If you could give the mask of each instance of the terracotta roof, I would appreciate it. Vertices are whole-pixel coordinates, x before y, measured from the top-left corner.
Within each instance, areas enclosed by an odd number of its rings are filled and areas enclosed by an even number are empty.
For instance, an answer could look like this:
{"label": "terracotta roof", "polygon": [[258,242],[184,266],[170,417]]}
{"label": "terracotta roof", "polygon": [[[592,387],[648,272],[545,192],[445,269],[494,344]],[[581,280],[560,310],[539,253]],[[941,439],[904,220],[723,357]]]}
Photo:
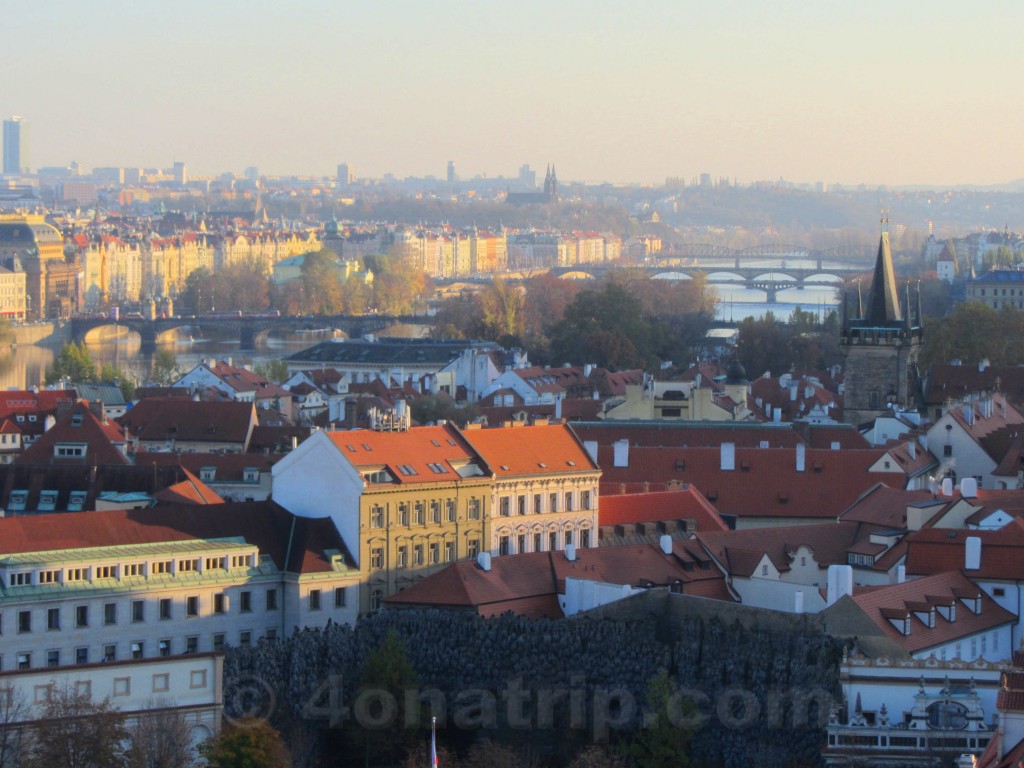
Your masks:
{"label": "terracotta roof", "polygon": [[848,563],[847,553],[852,547],[868,543],[870,535],[877,528],[857,523],[828,523],[820,524],[715,532],[698,532],[696,537],[718,561],[735,575],[750,576],[766,554],[777,570],[784,573],[790,570],[792,558],[801,546],[809,547],[819,567]]}
{"label": "terracotta roof", "polygon": [[135,453],[136,464],[140,466],[178,466],[196,476],[200,474],[203,468],[210,467],[215,468],[215,482],[243,482],[245,469],[256,468],[263,472],[270,472],[272,463],[266,456],[255,454],[246,454],[230,453],[224,454],[186,453],[178,454],[162,452],[140,452]]}
{"label": "terracotta roof", "polygon": [[907,574],[924,575],[964,569],[966,552],[966,538],[977,538],[981,540],[981,568],[964,572],[973,578],[1008,580],[1016,581],[1024,577],[1024,519],[1018,518],[999,531],[933,529],[918,531],[907,537]]}
{"label": "terracotta roof", "polygon": [[650,483],[652,490],[658,490],[667,482],[675,481],[694,485],[721,513],[747,518],[781,517],[798,519],[836,517],[864,491],[881,480],[901,484],[904,478],[902,473],[869,473],[868,469],[883,455],[881,449],[841,451],[805,449],[805,471],[796,471],[796,451],[792,448],[758,448],[736,447],[735,452],[735,470],[721,470],[721,448],[679,448],[629,447],[629,467],[614,467],[612,445],[601,445],[599,449],[599,463],[603,471],[601,492],[615,494],[620,484]]}
{"label": "terracotta roof", "polygon": [[568,425],[562,424],[536,424],[528,426],[516,421],[512,426],[482,429],[467,427],[461,435],[484,460],[496,477],[555,474],[598,471],[598,467],[589,456]]}
{"label": "terracotta roof", "polygon": [[187,470],[182,468],[186,479],[174,485],[168,487],[156,493],[155,498],[161,502],[173,504],[223,504],[224,500],[197,477]]}
{"label": "terracotta roof", "polygon": [[[957,571],[952,571],[854,593],[851,600],[889,637],[910,653],[915,653],[1014,622],[1014,615],[996,603],[965,575]],[[908,604],[925,603],[927,595],[962,597],[968,599],[981,598],[981,613],[975,614],[964,604],[957,605],[954,622],[947,621],[939,611],[935,611],[935,627],[929,628],[916,617]],[[888,617],[898,618],[910,614],[911,634],[905,635],[894,627]]]}
{"label": "terracotta roof", "polygon": [[381,432],[370,430],[331,431],[326,433],[341,455],[362,473],[377,468],[387,468],[394,482],[401,484],[415,484],[437,482],[450,482],[460,476],[454,470],[466,464],[477,464],[485,474],[490,474],[490,470],[455,427],[450,425],[414,428],[398,432]]}
{"label": "terracotta roof", "polygon": [[999,391],[1005,393],[1012,402],[1024,402],[1024,367],[1016,366],[985,366],[983,370],[979,370],[980,365],[967,365],[933,364],[926,375],[925,402],[931,405],[944,405],[949,398],[959,400],[969,395]]}
{"label": "terracotta roof", "polygon": [[911,505],[934,505],[939,508],[931,518],[930,522],[937,520],[947,507],[959,499],[958,494],[953,497],[935,497],[931,492],[923,490],[907,490],[889,487],[883,483],[876,483],[869,488],[840,513],[841,521],[849,521],[869,523],[888,529],[905,529],[907,525],[907,507]]}
{"label": "terracotta roof", "polygon": [[574,430],[582,441],[596,440],[600,445],[610,445],[621,439],[628,439],[631,446],[670,447],[685,447],[718,446],[724,442],[730,442],[740,447],[758,447],[764,442],[771,447],[792,447],[804,441],[789,424],[776,425],[719,423],[711,425],[707,423],[651,422],[632,422],[626,423],[604,422],[574,423]]}
{"label": "terracotta roof", "polygon": [[691,519],[695,521],[697,531],[726,531],[727,527],[711,504],[691,485],[685,485],[679,490],[640,494],[601,496],[599,504],[599,525],[603,526],[672,520]]}
{"label": "terracotta roof", "polygon": [[162,506],[149,509],[100,511],[0,518],[0,555],[74,549],[241,537],[271,557],[278,568],[294,572],[330,572],[332,568],[325,550],[334,549],[341,551],[350,567],[353,562],[330,519],[309,519],[295,516],[272,501],[216,505]]}
{"label": "terracotta roof", "polygon": [[[81,464],[85,465],[112,464],[129,464],[130,460],[122,449],[127,443],[123,430],[119,424],[103,416],[99,417],[90,410],[89,404],[83,401],[78,403],[52,427],[37,438],[16,460],[18,464]],[[84,455],[61,455],[60,444],[75,446],[84,444],[86,448]]]}
{"label": "terracotta roof", "polygon": [[522,615],[537,616],[536,608],[543,605],[548,612],[538,615],[561,616],[561,611],[550,613],[552,605],[557,607],[557,596],[564,593],[566,578],[571,577],[605,583],[641,587],[674,585],[679,592],[729,600],[723,576],[699,546],[692,542],[675,542],[672,555],[665,555],[657,545],[640,545],[576,549],[576,561],[569,561],[564,552],[540,552],[491,558],[491,569],[488,573],[473,561],[458,562],[386,599],[388,604],[414,606],[429,605],[473,609],[485,617],[511,610]]}
{"label": "terracotta roof", "polygon": [[235,443],[245,449],[252,431],[256,424],[255,404],[240,402],[201,402],[171,398],[167,399],[143,399],[118,419],[127,429],[131,437],[149,442],[166,441],[209,443]]}
{"label": "terracotta roof", "polygon": [[[503,406],[487,406],[482,399],[477,403],[480,414],[487,419],[488,424],[494,425],[519,419],[523,415],[534,418],[556,418],[556,404],[542,404]],[[603,410],[603,402],[589,398],[571,398],[560,401],[561,418],[574,422],[585,420],[594,420]]]}
{"label": "terracotta roof", "polygon": [[78,398],[75,390],[62,390],[10,390],[0,391],[0,416],[5,416],[13,413],[52,412],[56,411],[58,405],[76,402]]}

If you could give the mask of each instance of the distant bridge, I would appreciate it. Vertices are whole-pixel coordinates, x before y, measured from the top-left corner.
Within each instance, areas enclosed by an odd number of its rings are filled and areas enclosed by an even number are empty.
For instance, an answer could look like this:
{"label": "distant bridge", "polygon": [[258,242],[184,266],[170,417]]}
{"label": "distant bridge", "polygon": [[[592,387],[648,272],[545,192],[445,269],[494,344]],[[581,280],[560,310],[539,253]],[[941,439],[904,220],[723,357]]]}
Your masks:
{"label": "distant bridge", "polygon": [[[153,350],[160,338],[174,332],[189,332],[196,335],[215,332],[221,335],[237,334],[242,349],[253,349],[259,339],[274,331],[295,332],[305,329],[339,329],[352,338],[380,332],[393,325],[402,323],[421,324],[428,319],[422,316],[386,316],[366,315],[251,317],[185,317],[161,318],[153,320],[135,319],[83,318],[72,318],[69,322],[69,337],[80,344],[91,330],[103,327],[125,328],[140,335],[143,350]],[[311,335],[311,344],[321,339]]]}

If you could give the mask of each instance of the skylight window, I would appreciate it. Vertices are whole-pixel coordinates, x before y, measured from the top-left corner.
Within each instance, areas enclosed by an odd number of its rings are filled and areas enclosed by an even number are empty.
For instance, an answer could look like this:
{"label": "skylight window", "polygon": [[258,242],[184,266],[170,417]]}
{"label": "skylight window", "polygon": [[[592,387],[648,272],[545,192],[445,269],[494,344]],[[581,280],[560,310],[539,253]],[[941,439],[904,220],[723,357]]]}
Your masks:
{"label": "skylight window", "polygon": [[401,474],[407,476],[413,476],[418,474],[418,473],[413,466],[406,464],[398,465],[398,469]]}

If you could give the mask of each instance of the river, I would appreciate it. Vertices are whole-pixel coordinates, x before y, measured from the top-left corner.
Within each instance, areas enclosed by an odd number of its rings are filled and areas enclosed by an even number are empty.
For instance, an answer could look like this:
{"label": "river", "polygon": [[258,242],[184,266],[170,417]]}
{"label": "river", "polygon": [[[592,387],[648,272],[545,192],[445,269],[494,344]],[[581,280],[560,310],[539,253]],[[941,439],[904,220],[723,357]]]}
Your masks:
{"label": "river", "polygon": [[[180,370],[186,372],[205,358],[230,359],[236,365],[255,364],[288,356],[328,338],[327,335],[289,334],[278,337],[273,337],[259,343],[256,349],[241,350],[238,340],[184,340],[172,345],[160,345],[174,350]],[[59,351],[58,347],[21,345],[0,356],[0,387],[7,389],[21,389],[27,386],[42,385],[46,369],[52,365]],[[146,380],[151,367],[152,355],[142,355],[140,340],[136,337],[119,341],[86,345],[91,357],[99,364],[110,363],[129,370],[141,381]]]}

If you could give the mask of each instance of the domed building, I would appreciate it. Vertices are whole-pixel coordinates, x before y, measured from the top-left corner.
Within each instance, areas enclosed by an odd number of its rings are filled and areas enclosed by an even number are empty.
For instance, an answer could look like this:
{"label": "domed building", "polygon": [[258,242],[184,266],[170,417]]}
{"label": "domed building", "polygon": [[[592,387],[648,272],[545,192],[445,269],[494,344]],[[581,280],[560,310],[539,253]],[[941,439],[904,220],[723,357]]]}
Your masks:
{"label": "domed building", "polygon": [[77,258],[65,259],[63,235],[41,215],[2,215],[0,219],[0,267],[15,273],[23,270],[25,307],[21,314],[29,319],[68,317],[78,309],[78,278],[79,270]]}

